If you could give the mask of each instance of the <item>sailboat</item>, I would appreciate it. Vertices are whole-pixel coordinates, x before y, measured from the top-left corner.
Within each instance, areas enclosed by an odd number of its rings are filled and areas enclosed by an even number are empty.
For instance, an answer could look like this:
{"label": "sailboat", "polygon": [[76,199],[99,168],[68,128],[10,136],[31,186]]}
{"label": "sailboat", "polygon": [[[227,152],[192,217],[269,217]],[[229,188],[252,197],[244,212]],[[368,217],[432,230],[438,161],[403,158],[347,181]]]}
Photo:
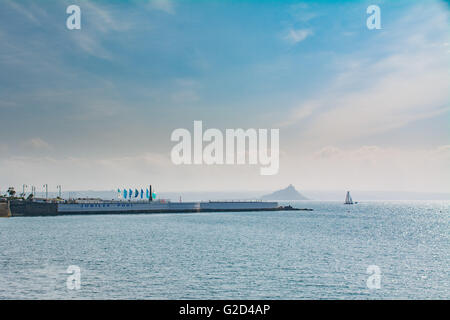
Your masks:
{"label": "sailboat", "polygon": [[[344,204],[354,204],[354,203],[351,196],[349,191],[347,191],[347,192]],[[357,203],[356,201],[355,203]]]}

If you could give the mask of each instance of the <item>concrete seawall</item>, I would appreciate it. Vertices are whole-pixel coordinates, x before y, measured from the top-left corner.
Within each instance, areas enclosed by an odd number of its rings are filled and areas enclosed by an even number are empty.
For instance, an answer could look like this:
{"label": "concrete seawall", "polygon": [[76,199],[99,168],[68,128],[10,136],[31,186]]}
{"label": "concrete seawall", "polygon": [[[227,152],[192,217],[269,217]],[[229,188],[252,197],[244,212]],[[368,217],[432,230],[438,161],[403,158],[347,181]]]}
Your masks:
{"label": "concrete seawall", "polygon": [[11,215],[10,206],[9,208],[9,203],[0,203],[0,217],[10,217]]}
{"label": "concrete seawall", "polygon": [[255,211],[275,211],[298,210],[307,210],[294,208],[290,206],[279,206],[277,202],[254,202],[250,201],[230,202],[204,202],[174,203],[158,202],[154,203],[144,202],[117,202],[112,201],[90,202],[70,202],[66,203],[46,202],[38,202],[17,200],[10,202],[9,208],[11,217],[24,216],[46,216],[69,215],[114,214],[138,214],[167,213],[183,213],[206,212],[232,212]]}
{"label": "concrete seawall", "polygon": [[41,203],[22,201],[15,201],[10,203],[10,209],[12,217],[17,216],[53,216],[57,215],[57,203]]}

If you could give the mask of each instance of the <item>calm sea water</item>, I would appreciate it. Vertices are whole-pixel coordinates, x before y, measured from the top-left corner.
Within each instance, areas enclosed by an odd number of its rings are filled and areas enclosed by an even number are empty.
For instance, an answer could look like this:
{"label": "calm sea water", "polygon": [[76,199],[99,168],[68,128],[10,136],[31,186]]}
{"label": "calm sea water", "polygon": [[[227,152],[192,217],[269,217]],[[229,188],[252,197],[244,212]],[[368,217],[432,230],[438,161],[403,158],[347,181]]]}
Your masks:
{"label": "calm sea water", "polygon": [[[267,299],[450,299],[450,202],[364,202],[350,207],[337,202],[299,201],[296,206],[314,208],[314,212],[269,212],[80,216],[21,218],[0,219],[0,299],[106,299],[206,299],[210,298]],[[71,264],[81,268],[81,290],[69,290],[66,285],[67,269]],[[377,265],[381,272],[380,289],[367,288],[367,267]]]}

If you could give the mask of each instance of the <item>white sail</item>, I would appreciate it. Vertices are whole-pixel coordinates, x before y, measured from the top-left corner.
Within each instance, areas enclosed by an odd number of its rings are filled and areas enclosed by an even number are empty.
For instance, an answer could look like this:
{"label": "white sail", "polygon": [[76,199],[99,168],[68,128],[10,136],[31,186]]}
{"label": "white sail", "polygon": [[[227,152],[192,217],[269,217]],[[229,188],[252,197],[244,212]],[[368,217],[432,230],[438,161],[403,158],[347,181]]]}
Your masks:
{"label": "white sail", "polygon": [[348,190],[346,196],[345,200],[345,204],[353,204],[353,201],[350,195],[350,193]]}

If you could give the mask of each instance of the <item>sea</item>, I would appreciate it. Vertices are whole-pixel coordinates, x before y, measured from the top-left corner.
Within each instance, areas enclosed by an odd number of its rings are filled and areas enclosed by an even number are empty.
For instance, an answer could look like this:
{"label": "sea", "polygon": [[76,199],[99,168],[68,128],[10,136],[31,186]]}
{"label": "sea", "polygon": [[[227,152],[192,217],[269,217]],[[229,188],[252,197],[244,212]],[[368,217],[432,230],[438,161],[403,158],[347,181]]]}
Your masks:
{"label": "sea", "polygon": [[222,212],[179,214],[133,214],[47,217],[17,217],[0,219],[0,299],[450,299],[450,201],[363,201],[353,206],[334,201],[293,201],[282,203],[301,208],[310,208],[315,211],[248,212]]}

